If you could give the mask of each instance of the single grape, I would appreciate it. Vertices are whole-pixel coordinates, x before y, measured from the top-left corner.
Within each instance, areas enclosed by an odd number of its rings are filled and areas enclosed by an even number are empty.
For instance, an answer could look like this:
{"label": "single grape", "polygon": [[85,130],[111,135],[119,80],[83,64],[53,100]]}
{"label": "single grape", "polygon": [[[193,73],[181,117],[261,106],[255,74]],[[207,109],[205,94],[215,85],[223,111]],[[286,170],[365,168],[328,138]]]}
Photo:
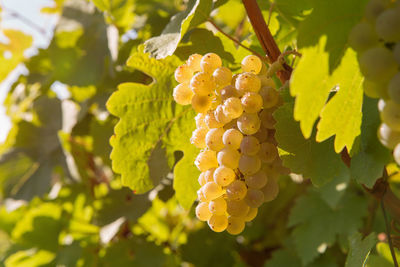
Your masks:
{"label": "single grape", "polygon": [[267,109],[273,107],[277,105],[279,98],[279,94],[277,90],[272,87],[264,86],[260,89],[260,91],[259,93],[262,98],[263,102],[263,107]]}
{"label": "single grape", "polygon": [[375,23],[376,18],[384,11],[389,4],[389,0],[372,0],[368,2],[365,9],[365,18],[371,23]]}
{"label": "single grape", "polygon": [[257,189],[248,189],[245,199],[246,203],[252,208],[258,208],[264,201],[264,196],[263,192]]}
{"label": "single grape", "polygon": [[205,185],[207,181],[206,180],[205,176],[205,172],[203,172],[199,175],[198,182],[200,185],[201,186]]}
{"label": "single grape", "polygon": [[214,128],[209,130],[206,136],[206,144],[207,146],[210,150],[219,151],[223,148],[224,148],[224,145],[222,141],[222,137],[224,133],[224,129],[222,128]]}
{"label": "single grape", "polygon": [[175,71],[174,75],[177,82],[182,83],[189,82],[192,77],[193,73],[192,69],[189,66],[185,65],[180,65]]}
{"label": "single grape", "polygon": [[400,143],[396,145],[393,152],[393,156],[397,164],[400,165]]}
{"label": "single grape", "polygon": [[242,154],[247,155],[256,155],[260,149],[260,144],[257,138],[253,136],[245,136],[242,141],[240,145],[240,149]]}
{"label": "single grape", "polygon": [[236,97],[231,97],[227,99],[226,99],[223,106],[223,111],[226,116],[232,119],[234,119],[240,117],[243,112],[243,108],[240,99]]}
{"label": "single grape", "polygon": [[201,62],[202,55],[198,54],[193,54],[188,58],[187,62],[187,66],[189,66],[192,70],[193,72],[197,72],[201,71],[200,60]]}
{"label": "single grape", "polygon": [[200,64],[202,71],[206,73],[210,73],[214,72],[214,70],[222,66],[222,61],[220,57],[217,54],[213,53],[208,53],[201,58]]}
{"label": "single grape", "polygon": [[400,143],[400,131],[395,131],[392,129],[387,125],[383,123],[382,123],[379,128],[378,131],[378,137],[381,143],[386,147],[390,149],[394,149],[395,146],[399,143]]}
{"label": "single grape", "polygon": [[195,94],[192,99],[192,106],[195,111],[199,113],[206,113],[210,110],[212,102],[211,103],[211,98],[208,96],[203,96],[197,95]]}
{"label": "single grape", "polygon": [[209,202],[209,206],[208,206],[211,213],[217,215],[224,215],[227,209],[227,204],[226,200],[222,197],[219,197]]}
{"label": "single grape", "polygon": [[258,155],[262,162],[269,163],[273,162],[278,156],[278,152],[277,148],[274,144],[267,142],[265,142],[261,144],[261,147],[259,152]]}
{"label": "single grape", "polygon": [[274,129],[275,123],[276,125],[276,120],[274,118],[272,114],[269,110],[264,109],[260,114],[260,118],[262,126],[267,129]]}
{"label": "single grape", "polygon": [[261,170],[256,173],[252,175],[248,176],[245,177],[245,181],[247,186],[250,188],[248,189],[260,189],[264,187],[267,183],[268,179],[266,173],[262,170]]}
{"label": "single grape", "polygon": [[221,232],[225,230],[227,228],[228,224],[228,220],[227,216],[223,215],[212,215],[208,222],[209,227],[215,232]]}
{"label": "single grape", "polygon": [[239,164],[239,169],[241,173],[247,176],[250,175],[254,174],[260,170],[261,166],[261,161],[258,156],[251,156],[243,155],[240,157]]}
{"label": "single grape", "polygon": [[375,47],[365,51],[361,56],[359,60],[360,69],[364,76],[368,79],[375,82],[384,82],[389,80],[397,71],[397,65],[394,59],[392,52],[386,48],[382,47]]}
{"label": "single grape", "polygon": [[242,199],[246,196],[247,190],[246,184],[243,181],[239,180],[235,180],[227,186],[226,191],[226,192],[228,199],[237,201]]}
{"label": "single grape", "polygon": [[365,22],[361,22],[353,27],[349,35],[349,45],[355,50],[360,52],[377,45],[378,41],[378,37],[375,32],[374,30],[369,23]]}
{"label": "single grape", "polygon": [[243,199],[238,201],[234,200],[229,200],[228,198],[227,203],[227,213],[232,216],[243,217],[245,217],[247,214],[250,208]]}
{"label": "single grape", "polygon": [[205,140],[208,129],[206,128],[196,128],[192,133],[192,135],[190,139],[191,144],[192,144],[198,148],[200,148],[201,149],[206,147],[206,143]]}
{"label": "single grape", "polygon": [[213,111],[209,111],[206,115],[204,121],[207,127],[211,129],[214,128],[219,128],[223,127],[224,124],[216,120],[215,116]]}
{"label": "single grape", "polygon": [[375,26],[377,35],[387,42],[395,42],[400,41],[400,20],[399,11],[395,9],[388,9],[384,11],[377,17]]}
{"label": "single grape", "polygon": [[269,87],[276,88],[275,84],[272,78],[267,76],[268,75],[258,75],[259,78],[261,82],[261,87]]}
{"label": "single grape", "polygon": [[219,93],[220,96],[222,101],[224,101],[229,98],[232,97],[239,97],[239,95],[236,89],[233,85],[228,85],[221,89],[221,91]]}
{"label": "single grape", "polygon": [[395,104],[393,101],[389,100],[390,101],[386,101],[386,103],[381,113],[380,112],[382,122],[386,124],[391,128],[396,131],[400,131],[400,105]]}
{"label": "single grape", "polygon": [[215,108],[214,115],[217,121],[223,124],[225,124],[229,123],[232,119],[232,118],[226,116],[223,109],[223,105],[219,105],[216,109]]}
{"label": "single grape", "polygon": [[208,73],[200,72],[199,72],[192,77],[190,81],[190,87],[193,92],[197,95],[204,96],[209,95],[212,91],[214,87],[214,82],[212,78]]}
{"label": "single grape", "polygon": [[194,94],[193,93],[190,89],[187,82],[186,83],[182,83],[176,86],[173,91],[173,97],[176,102],[181,105],[186,105],[190,104]]}
{"label": "single grape", "polygon": [[221,88],[222,87],[230,84],[232,79],[232,73],[230,69],[225,67],[218,67],[213,73],[214,80],[216,85]]}
{"label": "single grape", "polygon": [[196,212],[196,217],[201,221],[207,221],[211,218],[212,214],[209,209],[208,207],[208,203],[206,202],[200,202],[196,207],[195,214]]}
{"label": "single grape", "polygon": [[253,136],[257,138],[258,139],[260,143],[267,141],[268,138],[270,137],[268,129],[264,128],[260,128],[257,133],[256,132]]}
{"label": "single grape", "polygon": [[257,56],[253,55],[249,55],[244,58],[243,59],[241,63],[241,67],[244,73],[245,72],[250,72],[256,74],[258,74],[261,70],[263,65],[261,59]]}
{"label": "single grape", "polygon": [[205,121],[205,118],[206,114],[200,113],[198,113],[195,117],[196,127],[199,128],[207,128],[205,129],[210,128],[206,125]]}
{"label": "single grape", "polygon": [[224,187],[229,185],[230,184],[234,181],[236,176],[235,172],[231,169],[227,167],[223,166],[221,166],[217,168],[214,173],[214,181],[219,185]]}
{"label": "single grape", "polygon": [[392,101],[399,105],[400,105],[400,72],[398,72],[391,80],[389,83],[388,89],[388,93]]}
{"label": "single grape", "polygon": [[215,181],[214,180],[214,175],[216,168],[211,168],[204,172],[204,179],[206,183],[209,182]]}
{"label": "single grape", "polygon": [[249,113],[256,113],[262,109],[263,105],[263,100],[261,96],[257,93],[251,92],[247,92],[249,93],[245,93],[243,97],[242,96],[241,101],[243,108],[244,112]]}
{"label": "single grape", "polygon": [[228,224],[227,229],[226,229],[229,234],[233,235],[237,235],[239,234],[244,230],[245,226],[245,222],[243,217],[229,216],[228,219]]}
{"label": "single grape", "polygon": [[235,129],[230,129],[226,131],[225,132],[223,136],[223,142],[225,146],[229,148],[234,150],[239,149],[241,142],[242,142],[243,136],[241,132]]}
{"label": "single grape", "polygon": [[393,49],[393,55],[395,60],[398,65],[400,65],[400,42],[397,42]]}
{"label": "single grape", "polygon": [[371,81],[367,79],[364,79],[363,84],[364,94],[371,98],[385,98],[385,99],[389,97],[388,92],[388,87],[386,83],[379,83]]}
{"label": "single grape", "polygon": [[213,182],[207,182],[202,188],[203,193],[206,199],[209,201],[213,200],[223,195],[223,190],[221,186],[216,183],[212,181]]}
{"label": "single grape", "polygon": [[247,214],[244,219],[245,219],[245,222],[249,222],[251,221],[257,216],[258,210],[257,208],[250,208]]}
{"label": "single grape", "polygon": [[264,196],[264,202],[268,202],[274,200],[277,196],[279,192],[279,185],[276,178],[271,176],[272,177],[269,177],[267,184],[260,190],[263,192]]}
{"label": "single grape", "polygon": [[236,80],[235,85],[236,88],[240,95],[243,95],[247,92],[257,92],[260,90],[261,86],[261,82],[258,76],[250,72],[240,73]]}
{"label": "single grape", "polygon": [[218,162],[216,156],[216,152],[211,150],[206,150],[201,152],[200,152],[196,158],[195,163],[196,167],[201,171],[203,172],[209,169],[218,167]]}
{"label": "single grape", "polygon": [[239,129],[243,134],[250,135],[254,134],[259,130],[261,123],[261,122],[257,114],[253,113],[244,113],[238,118],[237,123],[237,125]]}
{"label": "single grape", "polygon": [[236,150],[234,150],[229,148],[225,148],[218,152],[217,158],[219,164],[225,166],[229,168],[234,169],[238,168],[240,156],[239,152]]}

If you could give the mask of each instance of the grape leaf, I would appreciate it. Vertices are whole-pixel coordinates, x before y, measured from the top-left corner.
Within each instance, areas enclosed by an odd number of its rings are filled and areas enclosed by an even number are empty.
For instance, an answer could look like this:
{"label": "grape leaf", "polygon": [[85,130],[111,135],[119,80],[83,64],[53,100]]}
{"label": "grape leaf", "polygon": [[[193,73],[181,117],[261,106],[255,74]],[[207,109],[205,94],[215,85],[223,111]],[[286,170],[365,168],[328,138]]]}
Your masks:
{"label": "grape leaf", "polygon": [[45,250],[38,250],[33,248],[33,249],[26,250],[22,250],[15,253],[8,257],[5,262],[5,266],[50,266],[47,264],[50,264],[55,257],[55,254],[49,251]]}
{"label": "grape leaf", "polygon": [[[353,1],[343,0],[326,1],[312,0],[310,2],[313,8],[312,12],[300,25],[298,31],[298,44],[299,48],[317,45],[322,36],[326,36],[326,44],[323,48],[329,55],[329,60],[327,57],[330,73],[340,62],[340,60],[344,54],[347,44],[348,35],[352,27],[362,19],[364,7],[368,0]],[[316,64],[314,66],[320,67],[320,65]]]}
{"label": "grape leaf", "polygon": [[368,258],[370,252],[373,247],[377,242],[377,238],[375,233],[372,233],[363,239],[361,234],[357,232],[358,233],[355,233],[349,238],[350,248],[348,255],[346,259],[345,267],[353,267],[364,266]]}
{"label": "grape leaf", "polygon": [[285,166],[291,169],[291,172],[303,174],[304,178],[310,178],[314,185],[321,186],[335,177],[339,177],[343,175],[348,175],[348,170],[346,168],[339,155],[332,151],[331,147],[333,143],[331,139],[318,144],[313,138],[309,139],[304,138],[300,130],[298,123],[294,121],[292,116],[293,112],[293,103],[286,103],[274,113],[274,116],[277,121],[276,128],[276,138],[278,142],[281,156]]}
{"label": "grape leaf", "polygon": [[[381,177],[383,172],[384,166],[392,160],[392,156],[389,150],[386,149],[379,141],[377,137],[377,132],[380,122],[379,113],[377,109],[377,101],[366,97],[364,97],[363,112],[362,131],[358,150],[352,158],[350,167],[351,177],[361,184],[364,184],[368,187],[372,187],[377,179]],[[354,154],[352,150],[350,154]]]}
{"label": "grape leaf", "polygon": [[183,36],[191,29],[202,23],[207,19],[209,14],[211,11],[213,3],[212,0],[193,0],[189,2],[186,10],[179,13],[172,17],[171,21],[167,25],[160,36],[154,37],[150,39],[145,42],[145,52],[149,52],[152,56],[158,59],[164,58],[168,56],[173,54]]}
{"label": "grape leaf", "polygon": [[148,85],[136,83],[127,83],[121,84],[108,100],[107,107],[112,114],[120,118],[114,130],[115,134],[110,141],[113,148],[111,155],[113,170],[121,175],[123,185],[128,186],[137,193],[143,193],[153,188],[158,177],[153,177],[149,169],[149,159],[159,144],[164,151],[164,155],[171,169],[175,163],[175,151],[182,151],[184,155],[181,161],[174,167],[174,186],[179,201],[185,208],[189,208],[195,199],[198,185],[196,185],[198,172],[193,163],[197,151],[189,143],[191,132],[194,128],[194,111],[189,107],[184,107],[175,103],[172,96],[173,87],[176,83],[173,76],[174,70],[180,62],[175,56],[161,60],[151,59],[147,53],[139,52],[133,54],[128,61],[127,65],[145,73],[154,79],[152,83]]}
{"label": "grape leaf", "polygon": [[346,192],[336,208],[334,209],[325,204],[317,193],[311,190],[308,194],[299,198],[292,210],[289,217],[289,226],[295,226],[292,235],[294,240],[297,253],[301,259],[302,263],[305,265],[313,261],[319,254],[323,254],[327,246],[333,245],[338,235],[349,235],[354,233],[362,224],[362,220],[367,211],[367,203],[363,198],[351,192]]}
{"label": "grape leaf", "polygon": [[[319,142],[323,141],[336,134],[334,145],[335,150],[338,154],[345,146],[350,150],[354,143],[355,138],[360,134],[360,129],[362,117],[361,109],[363,96],[362,91],[362,77],[359,70],[356,55],[354,51],[350,49],[347,50],[338,68],[331,74],[329,73],[328,58],[328,53],[323,51],[327,40],[323,36],[317,46],[301,49],[303,55],[296,69],[294,70],[290,87],[292,95],[296,97],[294,116],[297,121],[300,121],[300,126],[304,136],[308,139],[311,135],[314,123],[320,115],[321,118],[317,126],[318,131],[315,139]],[[328,100],[329,95],[335,87],[339,89],[332,98]]]}

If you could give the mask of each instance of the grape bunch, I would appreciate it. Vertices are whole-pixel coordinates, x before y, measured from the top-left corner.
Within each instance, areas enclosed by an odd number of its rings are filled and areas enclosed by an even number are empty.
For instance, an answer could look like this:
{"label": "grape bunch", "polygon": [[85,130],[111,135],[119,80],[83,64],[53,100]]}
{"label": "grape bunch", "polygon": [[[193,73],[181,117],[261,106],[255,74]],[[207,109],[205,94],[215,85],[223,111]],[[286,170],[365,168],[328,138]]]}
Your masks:
{"label": "grape bunch", "polygon": [[245,227],[245,223],[254,219],[261,204],[276,199],[279,189],[277,180],[280,174],[287,173],[287,169],[283,167],[278,154],[277,144],[274,138],[274,127],[275,121],[272,115],[273,111],[280,105],[282,100],[266,67],[259,57],[252,55],[246,56],[241,63],[242,73],[235,74],[228,68],[222,66],[221,58],[216,53],[209,53],[203,56],[196,54],[191,55],[185,64],[178,67],[175,72],[175,78],[180,84],[174,88],[173,95],[175,101],[182,105],[191,105],[198,114],[195,118],[197,128],[193,131],[190,142],[201,150],[194,163],[201,173],[197,179],[201,187],[197,192],[199,202],[196,208],[196,215],[199,220],[206,221],[212,230],[216,232],[226,231],[234,235],[241,233]]}
{"label": "grape bunch", "polygon": [[366,7],[363,21],[356,25],[351,31],[349,37],[349,43],[352,48],[357,51],[360,69],[365,77],[363,84],[364,93],[371,98],[380,98],[378,108],[380,112],[382,123],[379,128],[378,133],[379,139],[384,146],[394,150],[393,155],[396,162],[400,165],[400,73],[399,69],[400,65],[400,1],[380,0],[370,0]]}

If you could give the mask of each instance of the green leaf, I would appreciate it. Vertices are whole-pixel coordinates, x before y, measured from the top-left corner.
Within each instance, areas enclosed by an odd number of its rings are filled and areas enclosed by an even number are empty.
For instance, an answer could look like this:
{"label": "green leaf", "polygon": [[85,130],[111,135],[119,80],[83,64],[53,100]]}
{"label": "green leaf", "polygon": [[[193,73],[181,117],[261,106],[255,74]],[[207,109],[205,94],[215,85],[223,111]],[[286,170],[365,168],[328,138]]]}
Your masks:
{"label": "green leaf", "polygon": [[5,262],[5,266],[10,267],[29,267],[36,266],[34,267],[46,266],[46,265],[51,263],[55,257],[55,254],[49,251],[43,250],[38,250],[33,248],[33,249],[26,250],[17,252],[8,257]]}
{"label": "green leaf", "polygon": [[377,101],[366,97],[364,97],[363,112],[362,131],[360,139],[360,144],[356,152],[351,151],[350,154],[355,154],[352,158],[350,167],[351,177],[361,184],[371,187],[374,185],[376,180],[382,176],[384,167],[387,164],[392,160],[392,155],[389,150],[384,147],[377,138],[377,132],[380,122],[379,113],[377,109]]}
{"label": "green leaf", "polygon": [[[170,169],[175,163],[175,151],[182,151],[184,155],[181,163],[176,165],[174,171],[174,187],[177,192],[179,202],[188,209],[196,197],[197,186],[196,181],[198,173],[195,169],[193,162],[197,151],[188,143],[194,127],[194,112],[191,108],[178,105],[174,102],[172,94],[175,84],[173,74],[179,62],[176,57],[169,57],[163,60],[157,60],[142,52],[138,52],[132,55],[127,64],[131,67],[139,70],[152,77],[154,81],[149,85],[134,83],[125,83],[120,85],[107,102],[107,108],[114,115],[121,118],[115,128],[115,134],[110,142],[113,148],[111,155],[113,170],[121,175],[123,185],[128,186],[137,193],[143,193],[151,189],[161,179],[149,171],[149,161],[156,149],[160,148],[163,152],[157,152],[159,157],[165,157]],[[155,161],[152,168],[158,168],[154,164],[163,164],[161,160]]]}
{"label": "green leaf", "polygon": [[309,139],[304,138],[300,130],[298,123],[294,121],[292,116],[293,112],[293,103],[286,103],[275,112],[274,116],[277,121],[276,128],[276,138],[278,142],[281,156],[285,166],[291,169],[292,172],[301,174],[306,178],[310,178],[314,185],[321,186],[334,178],[336,178],[348,175],[348,171],[347,168],[342,161],[339,155],[334,152],[331,148],[333,143],[331,139],[318,144],[313,138]]}
{"label": "green leaf", "polygon": [[368,258],[370,252],[373,247],[377,242],[377,238],[375,233],[372,233],[363,239],[361,234],[357,232],[353,234],[353,235],[349,237],[350,249],[350,250],[346,259],[345,267],[355,267],[364,266]]}
{"label": "green leaf", "polygon": [[363,198],[353,193],[346,193],[341,200],[335,210],[323,202],[316,192],[310,191],[307,195],[300,197],[291,211],[289,219],[289,226],[295,226],[292,235],[294,240],[297,253],[304,265],[313,261],[319,254],[323,254],[326,248],[334,244],[338,234],[346,236],[353,234],[358,228],[362,226],[362,220],[367,211],[367,204]]}
{"label": "green leaf", "polygon": [[[311,0],[310,3],[313,8],[312,13],[299,25],[298,42],[298,46],[301,48],[317,45],[320,41],[321,37],[325,35],[326,43],[323,48],[329,55],[329,64],[328,62],[330,73],[339,64],[341,59],[345,52],[347,44],[348,35],[352,27],[362,19],[364,7],[368,0],[353,1],[343,0],[324,1],[316,0]],[[318,66],[320,69],[320,65],[316,63],[314,66]]]}
{"label": "green leaf", "polygon": [[[308,139],[311,135],[314,123],[320,117],[316,139],[319,142],[323,141],[336,134],[335,143],[335,151],[338,153],[346,146],[349,151],[352,147],[355,139],[360,133],[362,115],[361,111],[363,95],[362,86],[362,77],[359,70],[356,55],[354,51],[350,49],[347,50],[338,68],[330,75],[328,63],[329,55],[324,49],[326,42],[326,37],[322,37],[317,46],[305,48],[300,51],[303,55],[298,65],[293,73],[290,86],[291,94],[296,97],[294,116],[297,121],[300,121],[300,126],[304,136]],[[328,100],[329,95],[334,89],[338,90],[332,98]]]}
{"label": "green leaf", "polygon": [[204,22],[208,18],[210,11],[211,13],[213,3],[212,0],[191,0],[188,5],[186,10],[179,13],[172,17],[171,21],[167,25],[160,36],[154,37],[150,39],[145,42],[145,52],[149,52],[152,56],[158,59],[164,58],[173,54],[177,47],[180,41],[186,33],[191,29]]}

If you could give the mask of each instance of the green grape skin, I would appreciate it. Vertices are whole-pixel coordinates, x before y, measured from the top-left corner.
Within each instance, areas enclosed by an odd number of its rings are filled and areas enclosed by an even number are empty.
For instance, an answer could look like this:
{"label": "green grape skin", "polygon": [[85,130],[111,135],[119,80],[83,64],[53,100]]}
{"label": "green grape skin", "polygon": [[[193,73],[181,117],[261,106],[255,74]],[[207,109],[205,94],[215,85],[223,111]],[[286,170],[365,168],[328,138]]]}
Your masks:
{"label": "green grape skin", "polygon": [[194,110],[198,113],[206,113],[210,110],[212,102],[211,103],[211,98],[208,96],[203,96],[197,95],[195,94],[192,99],[192,106]]}
{"label": "green grape skin", "polygon": [[227,213],[232,216],[241,217],[245,217],[248,213],[250,208],[243,199],[238,201],[234,200],[229,200],[228,198],[227,203]]}
{"label": "green grape skin", "polygon": [[260,119],[257,114],[253,113],[244,113],[238,118],[237,122],[237,126],[240,131],[244,134],[246,135],[250,135],[254,134],[259,130],[261,123]]}
{"label": "green grape skin", "polygon": [[197,218],[201,221],[207,221],[211,218],[212,214],[209,209],[208,204],[207,202],[201,202],[196,206],[195,213]]}
{"label": "green grape skin", "polygon": [[244,58],[243,59],[241,63],[241,67],[244,73],[245,72],[250,72],[258,75],[261,70],[263,65],[261,59],[257,56],[253,55],[249,55]]}
{"label": "green grape skin", "polygon": [[243,217],[229,216],[228,219],[228,225],[226,230],[229,234],[233,235],[237,235],[241,233],[244,230],[245,226],[245,222]]}
{"label": "green grape skin", "polygon": [[350,46],[356,51],[361,52],[366,50],[378,44],[378,37],[375,32],[374,30],[369,23],[365,22],[362,22],[354,26],[349,35],[349,39],[348,41]]}
{"label": "green grape skin", "polygon": [[243,97],[242,96],[241,101],[243,108],[244,112],[249,113],[256,113],[260,111],[262,109],[263,105],[263,100],[260,94],[259,94],[252,92],[247,92],[249,93],[245,93]]}
{"label": "green grape skin", "polygon": [[278,156],[278,152],[277,148],[274,144],[267,142],[265,142],[260,145],[260,149],[258,155],[262,162],[267,163],[272,163]]}
{"label": "green grape skin", "polygon": [[218,163],[215,151],[207,150],[206,150],[199,153],[195,160],[195,164],[198,169],[202,172],[204,172],[208,170],[209,169],[218,167]]}
{"label": "green grape skin", "polygon": [[209,202],[209,211],[214,215],[224,215],[226,212],[227,208],[227,204],[226,200],[222,197],[219,197]]}
{"label": "green grape skin", "polygon": [[250,208],[244,219],[245,219],[245,222],[249,222],[253,220],[257,215],[258,211],[258,208]]}
{"label": "green grape skin", "polygon": [[260,189],[264,187],[267,184],[268,178],[266,174],[263,170],[261,170],[256,173],[252,175],[248,176],[245,177],[245,182],[249,189]]}
{"label": "green grape skin", "polygon": [[240,99],[236,97],[230,97],[224,101],[223,107],[223,111],[226,116],[232,119],[235,119],[241,116],[243,112],[243,108]]}
{"label": "green grape skin", "polygon": [[275,82],[274,82],[272,78],[267,76],[268,75],[258,75],[259,78],[261,82],[261,87],[269,87],[276,88]]}
{"label": "green grape skin", "polygon": [[229,148],[234,150],[239,149],[241,143],[243,139],[243,136],[241,132],[236,129],[229,129],[227,130],[226,130],[223,136],[223,142],[225,146]]}
{"label": "green grape skin", "polygon": [[386,48],[382,47],[375,47],[365,51],[361,56],[359,60],[360,69],[364,76],[368,79],[375,82],[385,82],[389,80],[397,71],[397,65],[394,59],[392,52]]}
{"label": "green grape skin", "polygon": [[214,128],[209,130],[206,136],[206,144],[208,148],[209,149],[215,151],[219,151],[224,148],[224,143],[223,145],[222,137],[224,133],[224,129],[222,128]]}
{"label": "green grape skin", "polygon": [[388,87],[386,83],[378,83],[371,81],[367,79],[364,79],[363,84],[364,94],[371,98],[382,98],[386,99],[389,97],[388,92]]}
{"label": "green grape skin", "polygon": [[179,66],[175,71],[174,75],[177,82],[182,83],[189,82],[192,77],[193,73],[192,69],[188,66],[184,64],[184,65]]}
{"label": "green grape skin", "polygon": [[192,73],[201,71],[200,60],[201,62],[202,55],[198,54],[193,54],[191,55],[190,55],[187,61],[187,63],[186,65],[190,67],[192,70],[194,72]]}
{"label": "green grape skin", "polygon": [[396,131],[400,131],[400,105],[395,104],[393,101],[389,100],[390,101],[386,101],[385,105],[381,113],[380,112],[382,122],[386,124],[391,128]]}
{"label": "green grape skin", "polygon": [[259,152],[260,148],[260,144],[257,138],[253,136],[245,136],[242,141],[240,145],[240,149],[242,154],[251,156],[255,155]]}
{"label": "green grape skin", "polygon": [[208,73],[212,73],[218,68],[222,66],[222,61],[220,57],[217,54],[213,53],[206,53],[202,58],[200,62],[200,65],[203,72]]}
{"label": "green grape skin", "polygon": [[376,18],[387,8],[389,4],[389,0],[372,0],[367,3],[364,14],[367,21],[371,23],[375,23]]}
{"label": "green grape skin", "polygon": [[217,158],[218,162],[220,165],[225,166],[229,168],[234,169],[238,168],[239,165],[240,155],[238,151],[229,148],[225,148],[218,152]]}
{"label": "green grape skin", "polygon": [[249,72],[245,72],[238,75],[235,82],[235,86],[240,95],[244,95],[247,92],[256,92],[256,93],[260,90],[261,86],[261,82],[258,76],[254,74]]}
{"label": "green grape skin", "polygon": [[395,60],[398,65],[400,65],[400,42],[397,42],[393,49],[393,55]]}
{"label": "green grape skin", "polygon": [[400,143],[396,145],[393,152],[393,156],[395,161],[399,166],[400,164]]}
{"label": "green grape skin", "polygon": [[258,156],[251,156],[243,155],[240,157],[239,164],[239,169],[242,174],[246,176],[254,174],[260,170],[261,166],[261,161]]}
{"label": "green grape skin", "polygon": [[239,180],[235,180],[227,186],[226,191],[227,196],[229,200],[234,200],[238,201],[242,199],[246,196],[247,190],[246,184],[243,181]]}
{"label": "green grape skin", "polygon": [[398,72],[391,80],[389,83],[388,89],[388,93],[392,101],[396,103],[398,105],[400,105],[400,72]]}
{"label": "green grape skin", "polygon": [[231,169],[227,167],[223,166],[219,166],[215,171],[214,173],[213,180],[219,185],[223,187],[225,187],[232,183],[235,180],[236,176],[235,172]]}
{"label": "green grape skin", "polygon": [[257,189],[248,189],[245,199],[245,200],[249,207],[253,208],[257,208],[263,204],[264,200],[264,196],[263,192]]}
{"label": "green grape skin", "polygon": [[221,186],[216,183],[212,181],[213,182],[207,182],[202,188],[203,193],[205,197],[208,201],[211,201],[219,197],[223,194],[223,190]]}
{"label": "green grape skin", "polygon": [[221,232],[225,230],[227,228],[228,224],[228,220],[227,216],[223,215],[212,215],[208,221],[208,224],[212,231],[213,230],[215,232]]}
{"label": "green grape skin", "polygon": [[208,131],[208,129],[204,128],[196,128],[192,133],[192,135],[190,139],[191,144],[192,144],[198,148],[200,148],[201,149],[206,147],[205,138]]}
{"label": "green grape skin", "polygon": [[400,20],[399,11],[395,9],[388,9],[384,11],[377,17],[375,26],[377,35],[387,42],[396,42],[400,40]]}
{"label": "green grape skin", "polygon": [[378,129],[378,138],[382,144],[386,147],[390,149],[394,149],[395,146],[399,143],[400,143],[400,131],[395,131],[392,129],[387,125],[383,123],[382,123]]}

